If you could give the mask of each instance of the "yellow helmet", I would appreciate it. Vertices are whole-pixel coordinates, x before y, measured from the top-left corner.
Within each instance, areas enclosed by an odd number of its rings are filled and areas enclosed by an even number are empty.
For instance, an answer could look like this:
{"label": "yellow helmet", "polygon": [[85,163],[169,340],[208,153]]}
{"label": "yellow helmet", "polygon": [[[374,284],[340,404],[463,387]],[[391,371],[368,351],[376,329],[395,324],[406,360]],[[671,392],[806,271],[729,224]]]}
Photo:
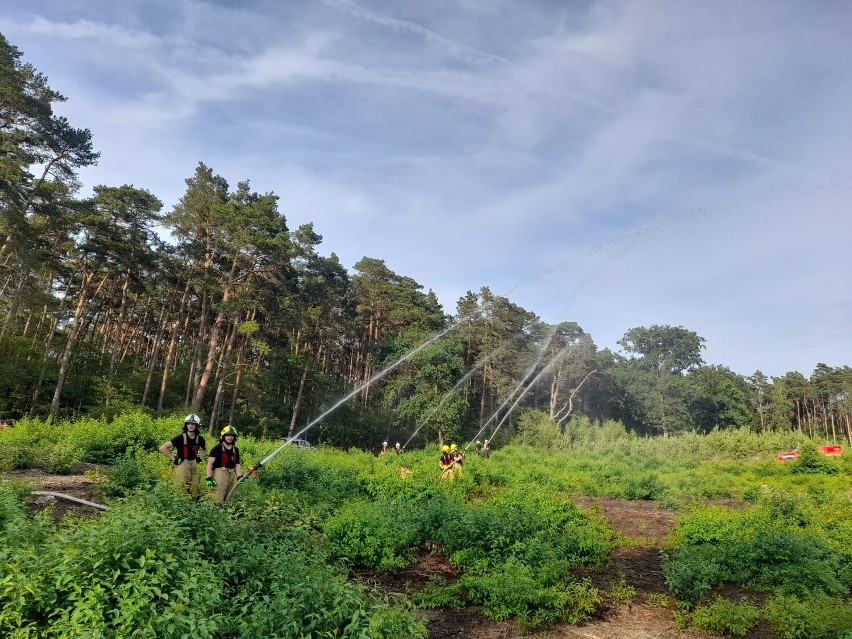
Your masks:
{"label": "yellow helmet", "polygon": [[450,451],[450,447],[447,445],[443,445],[441,449],[441,451],[445,453]]}
{"label": "yellow helmet", "polygon": [[458,448],[457,444],[453,443],[450,447],[450,452],[455,452]]}
{"label": "yellow helmet", "polygon": [[222,429],[220,435],[220,439],[227,435],[232,435],[236,438],[238,434],[237,430],[231,425],[227,425]]}

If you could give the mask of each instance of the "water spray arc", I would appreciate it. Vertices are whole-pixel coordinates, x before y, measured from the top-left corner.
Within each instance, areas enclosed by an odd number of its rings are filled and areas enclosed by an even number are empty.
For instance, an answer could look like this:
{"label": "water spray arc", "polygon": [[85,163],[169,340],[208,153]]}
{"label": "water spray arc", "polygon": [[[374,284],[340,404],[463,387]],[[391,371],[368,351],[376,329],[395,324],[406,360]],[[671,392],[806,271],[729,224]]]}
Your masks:
{"label": "water spray arc", "polygon": [[515,394],[523,385],[526,380],[533,374],[543,358],[546,351],[553,339],[559,326],[557,325],[551,325],[549,333],[543,341],[541,346],[535,359],[528,369],[524,376],[508,395],[506,398],[477,432],[473,439],[464,448],[465,451],[472,445],[489,424],[494,420],[501,409],[505,407]]}
{"label": "water spray arc", "polygon": [[471,370],[467,373],[444,395],[436,406],[431,410],[417,427],[402,447],[403,451],[422,428],[427,424],[429,420],[453,394],[457,390],[490,360],[498,355],[507,346],[503,343],[500,347],[489,353],[478,362],[474,366]]}
{"label": "water spray arc", "polygon": [[569,344],[559,351],[543,368],[522,391],[492,432],[489,440],[493,438],[520,402],[524,396],[541,378],[547,372],[573,347],[573,344]]}
{"label": "water spray arc", "polygon": [[226,497],[227,501],[243,480],[251,476],[256,475],[256,471],[261,468],[293,441],[300,438],[309,430],[324,419],[336,409],[366,388],[383,377],[409,359],[454,329],[460,324],[454,319],[447,327],[401,357],[367,381],[362,383],[309,423],[294,435],[286,439],[284,443],[238,478]]}

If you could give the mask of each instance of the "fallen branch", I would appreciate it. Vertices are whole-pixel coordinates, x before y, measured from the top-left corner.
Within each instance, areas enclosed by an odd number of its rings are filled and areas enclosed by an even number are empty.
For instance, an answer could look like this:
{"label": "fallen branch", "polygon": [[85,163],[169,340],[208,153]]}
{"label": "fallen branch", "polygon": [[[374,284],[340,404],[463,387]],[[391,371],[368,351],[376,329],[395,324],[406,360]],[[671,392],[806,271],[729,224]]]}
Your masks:
{"label": "fallen branch", "polygon": [[96,508],[104,511],[109,510],[109,506],[82,499],[69,495],[51,491],[33,491],[29,494],[37,495],[51,496],[57,498],[61,498]]}

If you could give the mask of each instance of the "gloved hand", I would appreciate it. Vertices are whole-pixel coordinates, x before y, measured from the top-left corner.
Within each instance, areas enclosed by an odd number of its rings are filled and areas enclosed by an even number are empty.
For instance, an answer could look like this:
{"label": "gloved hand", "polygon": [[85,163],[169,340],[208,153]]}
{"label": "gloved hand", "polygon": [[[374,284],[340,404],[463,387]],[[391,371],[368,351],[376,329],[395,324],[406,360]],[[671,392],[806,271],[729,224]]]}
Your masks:
{"label": "gloved hand", "polygon": [[201,463],[202,462],[202,458],[200,457],[196,457],[196,461],[197,463]]}
{"label": "gloved hand", "polygon": [[180,465],[183,461],[183,459],[179,457],[175,457],[173,461],[173,463],[175,466]]}
{"label": "gloved hand", "polygon": [[205,483],[206,487],[211,488],[213,488],[217,486],[217,482],[211,477],[207,477]]}

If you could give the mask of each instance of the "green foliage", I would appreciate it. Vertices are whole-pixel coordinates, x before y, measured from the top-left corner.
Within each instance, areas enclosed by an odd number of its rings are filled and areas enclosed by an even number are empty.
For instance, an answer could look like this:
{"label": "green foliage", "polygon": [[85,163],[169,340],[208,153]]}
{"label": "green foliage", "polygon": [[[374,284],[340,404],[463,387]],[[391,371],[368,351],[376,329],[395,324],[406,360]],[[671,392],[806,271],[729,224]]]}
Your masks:
{"label": "green foliage", "polygon": [[[44,637],[95,636],[126,636],[145,628],[151,637],[212,636],[217,627],[219,596],[216,586],[218,578],[211,565],[201,561],[186,561],[197,554],[186,527],[187,521],[166,501],[157,497],[108,511],[101,518],[82,524],[62,537],[49,537],[38,543],[26,542],[10,547],[3,557],[2,573],[15,571],[0,587],[0,630],[11,632],[27,627]],[[23,601],[20,594],[23,587],[30,593]],[[151,517],[158,510],[161,516]]]}
{"label": "green foliage", "polygon": [[641,500],[653,500],[658,499],[666,492],[666,487],[660,480],[656,474],[648,474],[636,479],[628,479],[624,487],[623,495],[628,499]]}
{"label": "green foliage", "polygon": [[837,460],[826,456],[820,453],[817,448],[816,444],[810,441],[804,441],[800,447],[799,452],[799,456],[792,462],[791,467],[792,472],[798,474],[837,474],[840,470],[840,465]]}
{"label": "green foliage", "polygon": [[391,570],[406,567],[414,561],[416,549],[422,544],[420,529],[408,514],[410,509],[393,502],[376,503],[355,501],[345,505],[325,521],[324,528],[333,555],[346,558],[357,565],[384,570]]}
{"label": "green foliage", "polygon": [[712,634],[740,637],[746,636],[749,630],[757,624],[762,615],[761,610],[753,604],[745,600],[738,602],[733,602],[718,596],[710,603],[697,606],[687,617],[689,625]]}
{"label": "green foliage", "polygon": [[363,484],[360,478],[362,468],[357,458],[349,458],[344,454],[332,451],[307,451],[294,446],[287,446],[265,467],[259,476],[260,486],[286,490],[297,490],[321,504],[337,505],[348,499],[364,496]]}
{"label": "green foliage", "polygon": [[522,626],[532,628],[557,622],[580,623],[602,602],[601,594],[589,584],[574,582],[568,568],[579,565],[601,565],[612,542],[606,527],[566,502],[544,491],[535,491],[531,485],[503,493],[484,503],[460,505],[434,494],[423,506],[426,535],[442,542],[452,562],[467,573],[457,582],[450,585],[433,584],[418,600],[425,605],[459,605],[473,603],[482,604],[484,615],[497,619],[517,618]]}
{"label": "green foliage", "polygon": [[792,497],[770,495],[753,508],[743,511],[731,511],[720,508],[699,508],[679,521],[672,549],[667,552],[663,568],[667,584],[675,595],[695,603],[714,586],[728,582],[753,589],[787,595],[805,596],[820,593],[830,596],[847,595],[852,587],[852,580],[846,567],[850,554],[847,546],[852,539],[847,526],[832,523],[838,520],[837,504],[818,506],[804,496]]}
{"label": "green foliage", "polygon": [[129,413],[118,416],[111,422],[93,419],[83,419],[72,422],[63,421],[56,423],[34,419],[20,419],[14,427],[0,431],[0,451],[11,450],[15,453],[0,452],[0,464],[9,467],[24,467],[37,464],[53,468],[55,463],[57,472],[68,472],[77,462],[100,463],[113,463],[124,455],[127,450],[137,448],[154,449],[180,431],[179,418],[155,419],[142,413]]}
{"label": "green foliage", "polygon": [[821,595],[801,597],[779,595],[770,599],[763,613],[776,635],[782,639],[852,639],[852,603],[829,598]]}
{"label": "green foliage", "polygon": [[449,584],[445,584],[442,580],[432,577],[425,588],[414,593],[411,599],[415,604],[424,608],[463,608],[467,602],[467,589],[464,582],[459,580]]}
{"label": "green foliage", "polygon": [[8,472],[10,470],[28,468],[33,464],[35,457],[35,450],[27,446],[0,446],[0,473]]}
{"label": "green foliage", "polygon": [[[162,474],[157,471],[158,466],[162,466],[161,456],[157,453],[146,453],[142,448],[128,451],[109,468],[105,471],[108,481],[100,485],[99,489],[102,494],[109,497],[118,497],[127,495],[134,490],[151,488]],[[171,473],[171,467],[167,470]]]}
{"label": "green foliage", "polygon": [[527,445],[544,449],[561,447],[562,435],[558,425],[545,413],[541,411],[524,411],[519,418],[517,432],[512,443],[519,445]]}
{"label": "green foliage", "polygon": [[483,606],[483,614],[491,618],[501,620],[516,616],[522,627],[533,628],[558,622],[577,624],[587,620],[602,601],[599,591],[587,581],[577,582],[565,580],[552,584],[542,583],[536,567],[528,565],[516,558],[510,558],[495,570],[478,577],[466,577],[461,580],[468,589],[468,599]]}
{"label": "green foliage", "polygon": [[[602,593],[570,576],[572,566],[602,566],[616,540],[597,515],[573,507],[568,495],[584,494],[691,502],[718,497],[749,497],[750,509],[693,506],[680,520],[665,557],[664,573],[673,594],[691,606],[690,623],[735,634],[750,617],[739,605],[704,599],[719,585],[729,583],[799,600],[819,592],[830,603],[848,595],[852,582],[852,522],[846,517],[849,463],[841,458],[837,474],[799,473],[769,456],[737,464],[718,457],[751,455],[766,445],[746,430],[648,440],[630,435],[617,423],[600,425],[580,418],[566,425],[567,436],[550,452],[527,446],[502,446],[489,461],[470,456],[456,482],[438,482],[436,447],[380,458],[355,450],[344,452],[324,447],[315,453],[287,446],[260,471],[258,481],[243,484],[227,511],[191,501],[171,490],[172,467],[155,449],[179,430],[179,417],[159,420],[137,414],[117,418],[114,425],[95,420],[54,424],[29,419],[0,433],[0,442],[20,450],[45,450],[43,464],[57,450],[56,469],[76,451],[82,459],[115,459],[101,494],[124,498],[98,522],[66,522],[61,536],[53,534],[49,517],[29,519],[10,492],[0,500],[10,513],[0,524],[11,551],[2,557],[12,575],[3,582],[8,598],[1,607],[6,631],[47,637],[99,628],[109,637],[121,618],[132,624],[164,606],[156,591],[171,593],[177,586],[167,578],[178,569],[167,560],[187,543],[215,570],[219,606],[206,617],[217,624],[216,636],[314,636],[369,633],[391,637],[423,634],[406,605],[389,604],[348,580],[344,563],[392,571],[411,564],[426,539],[440,544],[462,576],[451,584],[436,582],[415,598],[420,605],[478,605],[493,619],[515,618],[524,628],[584,619],[599,607],[632,598],[627,584]],[[90,580],[94,587],[77,596],[54,584],[46,561],[78,566],[68,579]],[[82,547],[115,549],[103,565],[120,576],[108,586],[85,571],[98,553],[83,554]],[[282,443],[243,437],[241,445],[247,464],[265,457]],[[55,609],[68,611],[61,619],[34,602],[57,601]],[[135,608],[129,592],[142,592],[152,606]],[[167,552],[164,539],[181,540]],[[167,479],[168,491],[154,488]],[[184,572],[182,578],[207,580]],[[598,445],[604,452],[585,450]]]}
{"label": "green foliage", "polygon": [[62,443],[57,443],[47,450],[47,461],[49,469],[54,473],[62,475],[67,475],[79,462],[82,456],[80,449],[72,444]]}
{"label": "green foliage", "polygon": [[[406,605],[393,604],[348,581],[344,570],[330,561],[308,529],[291,519],[298,512],[280,507],[281,501],[244,503],[238,519],[233,519],[219,507],[165,491],[133,495],[97,519],[79,522],[60,535],[27,517],[8,491],[0,491],[0,503],[11,506],[0,521],[7,541],[0,553],[0,631],[3,636],[63,637],[80,636],[120,637],[131,636],[170,637],[254,637],[343,636],[394,639],[425,636],[425,629]],[[28,536],[16,531],[28,529]]]}

